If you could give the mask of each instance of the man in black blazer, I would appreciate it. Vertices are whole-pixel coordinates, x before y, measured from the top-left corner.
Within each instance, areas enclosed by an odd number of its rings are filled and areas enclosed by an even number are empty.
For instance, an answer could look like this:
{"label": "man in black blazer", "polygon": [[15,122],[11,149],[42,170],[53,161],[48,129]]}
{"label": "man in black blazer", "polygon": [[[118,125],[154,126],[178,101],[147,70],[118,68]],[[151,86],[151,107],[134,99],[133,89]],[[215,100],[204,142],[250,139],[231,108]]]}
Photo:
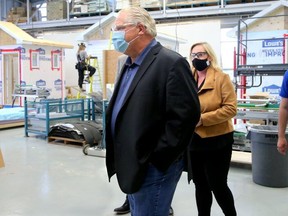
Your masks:
{"label": "man in black blazer", "polygon": [[133,7],[120,10],[115,21],[112,39],[115,49],[127,55],[128,57],[117,82],[106,112],[106,165],[109,179],[116,174],[119,185],[122,191],[128,195],[132,216],[143,216],[156,215],[167,216],[177,184],[183,171],[184,163],[183,157],[193,135],[195,127],[199,120],[200,114],[200,108],[195,81],[192,75],[189,64],[181,55],[164,47],[154,39],[157,34],[154,20],[147,11],[139,7]]}

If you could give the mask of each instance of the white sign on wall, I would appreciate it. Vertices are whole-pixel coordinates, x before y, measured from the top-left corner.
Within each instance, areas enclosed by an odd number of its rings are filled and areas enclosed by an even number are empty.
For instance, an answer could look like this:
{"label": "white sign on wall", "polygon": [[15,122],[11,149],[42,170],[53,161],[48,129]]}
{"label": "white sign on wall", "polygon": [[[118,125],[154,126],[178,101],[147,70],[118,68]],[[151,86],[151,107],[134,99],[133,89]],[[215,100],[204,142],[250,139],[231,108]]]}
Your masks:
{"label": "white sign on wall", "polygon": [[252,65],[281,64],[287,62],[287,48],[288,38],[284,40],[284,35],[288,31],[274,31],[272,32],[256,32],[248,33],[247,48],[247,65]]}
{"label": "white sign on wall", "polygon": [[[284,34],[287,34],[287,31],[281,31],[259,32],[249,32],[247,36],[247,60],[246,65],[259,65],[280,64],[287,63],[287,55],[288,51],[287,48],[288,38],[284,38]],[[260,92],[269,92],[270,96],[278,98],[281,87],[283,76],[264,76],[260,82],[260,77],[251,77],[250,79],[254,79],[254,83],[261,83],[261,86],[251,88],[247,89],[247,95],[252,94]],[[251,82],[248,77],[246,81]],[[244,41],[245,43],[245,39],[241,39]]]}

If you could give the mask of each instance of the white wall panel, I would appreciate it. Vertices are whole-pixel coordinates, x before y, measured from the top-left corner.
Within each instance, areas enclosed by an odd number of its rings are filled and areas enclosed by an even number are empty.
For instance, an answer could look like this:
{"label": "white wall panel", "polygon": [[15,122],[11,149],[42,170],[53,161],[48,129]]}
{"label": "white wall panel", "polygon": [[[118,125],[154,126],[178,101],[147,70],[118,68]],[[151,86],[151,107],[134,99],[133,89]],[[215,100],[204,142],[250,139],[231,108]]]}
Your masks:
{"label": "white wall panel", "polygon": [[218,58],[219,62],[220,62],[221,45],[220,41],[221,41],[221,28],[220,24],[221,24],[219,20],[211,21],[207,20],[180,24],[161,24],[157,25],[157,31],[163,33],[189,41],[185,44],[180,44],[179,49],[179,53],[188,59],[189,59],[189,54],[192,44],[199,42],[205,41],[209,43],[213,48]]}

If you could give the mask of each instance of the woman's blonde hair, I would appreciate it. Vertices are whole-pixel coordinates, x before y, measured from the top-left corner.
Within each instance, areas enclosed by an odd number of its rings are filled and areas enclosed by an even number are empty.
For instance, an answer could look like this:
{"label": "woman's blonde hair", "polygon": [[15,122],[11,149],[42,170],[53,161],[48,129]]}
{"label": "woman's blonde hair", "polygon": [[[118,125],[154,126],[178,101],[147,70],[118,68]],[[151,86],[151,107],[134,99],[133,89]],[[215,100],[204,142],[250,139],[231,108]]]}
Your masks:
{"label": "woman's blonde hair", "polygon": [[195,48],[193,47],[200,46],[198,45],[203,46],[204,49],[207,53],[210,58],[210,67],[214,69],[218,69],[221,67],[219,67],[217,58],[215,53],[213,49],[209,43],[205,42],[199,42],[194,44],[193,44],[190,49],[190,58],[192,61],[191,56],[192,50]]}

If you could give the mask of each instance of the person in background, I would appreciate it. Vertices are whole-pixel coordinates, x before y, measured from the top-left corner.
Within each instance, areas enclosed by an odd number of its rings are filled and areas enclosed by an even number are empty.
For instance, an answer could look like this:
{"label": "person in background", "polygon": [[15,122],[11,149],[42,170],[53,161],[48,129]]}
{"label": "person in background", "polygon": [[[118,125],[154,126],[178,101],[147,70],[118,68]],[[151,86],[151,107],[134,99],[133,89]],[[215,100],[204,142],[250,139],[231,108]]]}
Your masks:
{"label": "person in background", "polygon": [[189,63],[179,54],[162,46],[155,38],[157,34],[155,22],[146,10],[140,7],[130,7],[119,11],[113,30],[112,39],[114,47],[117,51],[128,55],[127,59],[121,73],[106,111],[105,129],[106,133],[106,164],[109,182],[112,176],[116,174],[120,188],[128,197],[131,212],[132,216],[168,215],[170,207],[177,184],[181,176],[184,165],[183,156],[191,141],[195,127],[199,119],[200,113],[200,108],[195,81],[192,75]]}
{"label": "person in background", "polygon": [[196,202],[199,216],[210,216],[211,207],[213,198],[213,193],[217,202],[226,216],[235,216],[236,212],[234,204],[234,198],[227,184],[227,178],[231,160],[233,139],[233,129],[232,118],[236,115],[237,109],[237,99],[234,87],[228,75],[221,70],[218,65],[216,56],[210,45],[206,41],[193,44],[190,50],[190,55],[192,62],[192,73],[198,85],[198,92],[201,108],[201,117],[196,127],[194,136],[190,146],[190,152],[193,181],[195,185]]}
{"label": "person in background", "polygon": [[285,135],[286,133],[287,124],[288,118],[288,71],[286,71],[284,75],[280,93],[281,99],[279,110],[278,127],[278,135],[277,148],[278,152],[284,155],[285,155],[288,148],[287,140]]}
{"label": "person in background", "polygon": [[86,83],[90,83],[90,79],[94,74],[96,71],[96,69],[92,66],[86,63],[89,62],[90,58],[87,53],[85,49],[86,49],[86,47],[84,43],[80,43],[82,44],[78,44],[77,58],[78,66],[77,71],[78,69],[78,85],[80,89],[80,91],[85,91],[83,88],[84,77],[85,75],[85,70],[89,71],[89,73],[85,79]]}

